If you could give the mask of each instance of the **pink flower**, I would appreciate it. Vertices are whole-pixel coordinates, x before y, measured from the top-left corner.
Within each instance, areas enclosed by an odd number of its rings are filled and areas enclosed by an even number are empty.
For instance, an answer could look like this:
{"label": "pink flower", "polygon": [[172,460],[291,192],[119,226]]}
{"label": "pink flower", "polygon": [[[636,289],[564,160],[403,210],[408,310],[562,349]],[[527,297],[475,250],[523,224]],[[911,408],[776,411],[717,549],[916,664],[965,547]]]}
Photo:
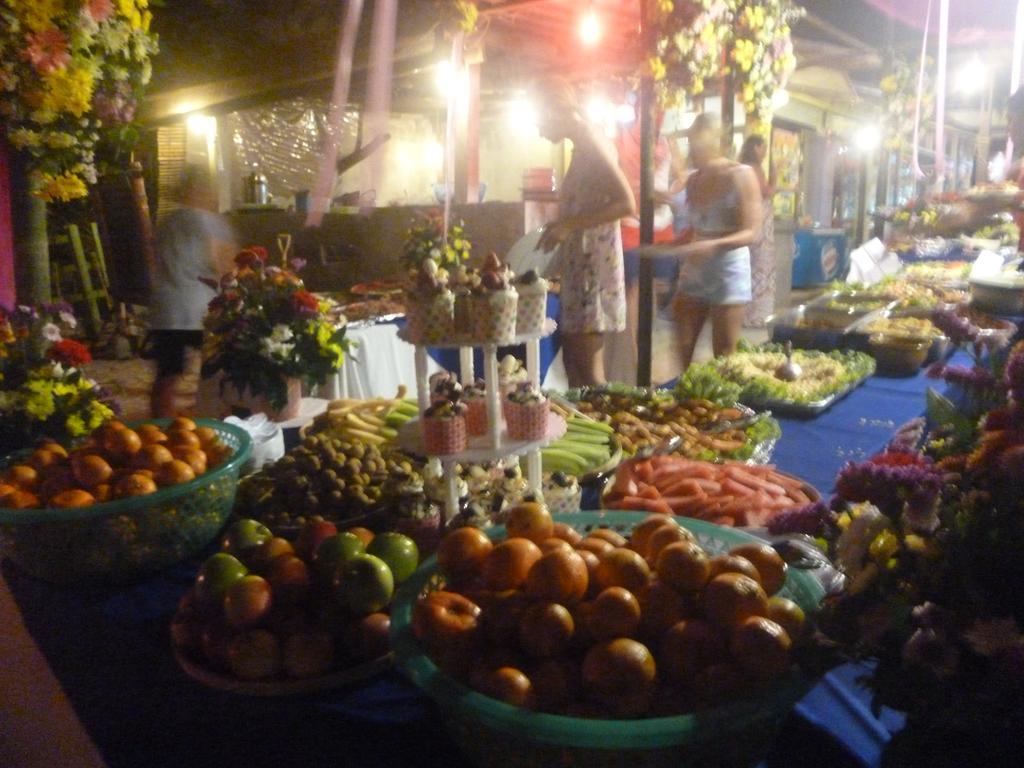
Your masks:
{"label": "pink flower", "polygon": [[66,66],[70,59],[67,40],[64,34],[54,26],[40,32],[27,35],[28,45],[22,54],[25,59],[29,61],[39,74],[44,75]]}
{"label": "pink flower", "polygon": [[112,0],[88,0],[87,7],[88,13],[97,24],[104,22],[114,13],[114,6]]}

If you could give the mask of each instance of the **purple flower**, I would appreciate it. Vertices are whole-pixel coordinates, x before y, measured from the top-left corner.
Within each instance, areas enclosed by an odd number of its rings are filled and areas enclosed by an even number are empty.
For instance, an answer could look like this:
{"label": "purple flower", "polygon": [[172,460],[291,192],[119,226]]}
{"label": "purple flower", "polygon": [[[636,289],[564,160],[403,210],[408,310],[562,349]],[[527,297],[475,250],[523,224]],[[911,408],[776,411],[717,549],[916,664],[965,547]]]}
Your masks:
{"label": "purple flower", "polygon": [[1009,389],[1011,397],[1016,400],[1024,400],[1024,342],[1018,342],[1012,349],[1008,358],[1005,369],[1005,382]]}
{"label": "purple flower", "polygon": [[979,335],[979,329],[975,326],[965,317],[953,311],[947,310],[937,310],[932,315],[931,320],[938,328],[954,345],[977,342]]}
{"label": "purple flower", "polygon": [[898,519],[907,508],[909,523],[919,522],[927,526],[944,484],[942,475],[925,459],[915,454],[903,454],[890,452],[865,462],[849,462],[840,470],[836,483],[836,494],[848,502],[870,502],[892,519]]}
{"label": "purple flower", "polygon": [[926,418],[918,417],[907,422],[899,427],[891,439],[886,450],[893,452],[905,452],[909,453],[915,451],[923,438],[926,427]]}
{"label": "purple flower", "polygon": [[767,527],[770,534],[777,535],[788,533],[799,533],[814,536],[819,536],[824,534],[832,522],[836,519],[836,515],[824,501],[818,501],[811,504],[779,512],[769,521]]}
{"label": "purple flower", "polygon": [[984,394],[992,393],[1001,389],[1001,384],[989,370],[980,366],[946,365],[941,376],[945,381],[958,386],[969,392]]}
{"label": "purple flower", "polygon": [[292,269],[296,272],[301,271],[306,265],[306,260],[301,258],[296,257],[296,258],[291,259],[289,263]]}

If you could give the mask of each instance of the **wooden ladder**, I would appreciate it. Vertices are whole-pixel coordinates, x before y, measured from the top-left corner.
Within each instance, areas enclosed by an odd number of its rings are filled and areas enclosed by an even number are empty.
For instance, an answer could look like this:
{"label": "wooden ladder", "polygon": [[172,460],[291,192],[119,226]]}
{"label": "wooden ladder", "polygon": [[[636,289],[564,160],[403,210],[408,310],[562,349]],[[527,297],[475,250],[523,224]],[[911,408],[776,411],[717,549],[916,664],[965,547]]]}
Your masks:
{"label": "wooden ladder", "polygon": [[[71,224],[67,226],[67,235],[58,235],[51,240],[55,246],[69,246],[74,263],[67,263],[66,259],[54,258],[51,262],[53,291],[56,298],[72,303],[84,304],[86,308],[86,321],[94,339],[100,335],[104,323],[99,306],[102,301],[108,314],[112,311],[113,307],[109,292],[109,282],[99,230],[95,221],[88,224],[88,234],[92,241],[88,252],[84,247],[79,225]],[[64,285],[73,285],[72,291],[64,292]],[[93,272],[97,278],[94,282]]]}

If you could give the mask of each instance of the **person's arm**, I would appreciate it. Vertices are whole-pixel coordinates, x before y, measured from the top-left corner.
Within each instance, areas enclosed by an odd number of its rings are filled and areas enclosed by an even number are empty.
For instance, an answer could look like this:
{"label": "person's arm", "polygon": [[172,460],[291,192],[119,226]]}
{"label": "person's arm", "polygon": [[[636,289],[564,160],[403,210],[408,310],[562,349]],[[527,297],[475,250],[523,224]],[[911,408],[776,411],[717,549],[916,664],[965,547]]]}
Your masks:
{"label": "person's arm", "polygon": [[730,250],[750,245],[755,241],[761,226],[761,196],[756,176],[748,166],[740,166],[730,173],[739,197],[740,221],[737,230],[724,236],[694,241],[677,249],[676,253],[680,257],[696,260],[702,260]]}
{"label": "person's arm", "polygon": [[589,229],[630,216],[636,215],[636,208],[634,196],[627,180],[611,153],[597,138],[592,136],[587,139],[588,146],[576,150],[588,153],[585,162],[596,164],[597,176],[601,181],[607,194],[607,202],[595,209],[561,217],[545,227],[539,245],[544,251],[548,251],[559,245],[573,232]]}

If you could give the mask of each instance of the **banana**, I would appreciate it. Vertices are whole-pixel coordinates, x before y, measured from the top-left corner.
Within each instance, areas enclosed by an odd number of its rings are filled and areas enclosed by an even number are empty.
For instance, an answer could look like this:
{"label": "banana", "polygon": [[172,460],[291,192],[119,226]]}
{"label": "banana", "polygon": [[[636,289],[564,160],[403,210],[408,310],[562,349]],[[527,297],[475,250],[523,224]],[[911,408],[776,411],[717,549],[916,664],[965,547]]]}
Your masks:
{"label": "banana", "polygon": [[575,475],[583,473],[587,468],[587,463],[578,455],[557,448],[549,447],[541,450],[543,471],[553,472],[560,471]]}

